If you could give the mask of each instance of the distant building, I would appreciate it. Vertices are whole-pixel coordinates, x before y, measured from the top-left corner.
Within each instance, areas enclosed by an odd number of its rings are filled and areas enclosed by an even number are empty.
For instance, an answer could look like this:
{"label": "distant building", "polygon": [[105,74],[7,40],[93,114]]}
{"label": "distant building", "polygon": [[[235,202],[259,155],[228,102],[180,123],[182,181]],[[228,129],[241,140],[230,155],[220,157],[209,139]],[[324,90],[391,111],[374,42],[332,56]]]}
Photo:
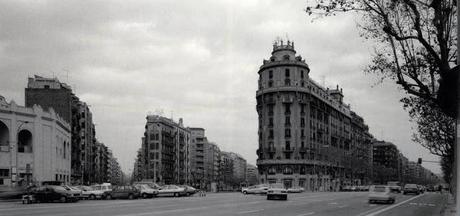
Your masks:
{"label": "distant building", "polygon": [[236,183],[243,183],[246,179],[246,175],[247,163],[245,159],[240,155],[236,153],[232,152],[229,152],[229,155],[233,162],[233,178]]}
{"label": "distant building", "polygon": [[219,180],[220,152],[220,149],[216,144],[209,142],[205,134],[205,130],[202,128],[188,128],[191,132],[190,155],[191,184],[199,188],[206,189],[210,189],[212,184],[216,184]]}
{"label": "distant building", "polygon": [[108,182],[109,179],[107,178],[108,174],[108,171],[110,160],[108,152],[108,147],[103,144],[104,143],[96,142],[96,151],[95,156],[96,154],[95,163],[95,167],[96,165],[95,172],[95,182],[100,184],[101,183]]}
{"label": "distant building", "polygon": [[389,181],[399,181],[398,172],[398,165],[399,151],[395,145],[391,142],[379,141],[375,141],[373,144],[373,160],[374,178],[374,182],[378,183],[385,184]]}
{"label": "distant building", "polygon": [[39,106],[25,107],[19,106],[13,101],[7,102],[4,97],[0,96],[0,185],[12,186],[21,185],[27,185],[31,183],[39,184],[44,181],[61,181],[70,184],[71,166],[71,136],[70,125],[52,109],[44,110]]}
{"label": "distant building", "polygon": [[167,184],[186,184],[189,180],[189,164],[188,157],[190,138],[190,131],[186,128],[183,125],[182,119],[177,123],[170,119],[156,115],[150,115],[146,117],[147,121],[142,146],[142,152],[146,179],[153,179],[155,182]]}
{"label": "distant building", "polygon": [[258,171],[256,166],[249,164],[247,164],[246,175],[246,181],[248,184],[249,185],[254,185],[259,183],[258,178]]}
{"label": "distant building", "polygon": [[238,188],[238,184],[240,184],[235,181],[234,182],[233,172],[234,168],[233,163],[233,159],[230,153],[228,152],[221,152],[220,156],[219,175],[219,190],[224,191],[233,190],[234,188]]}
{"label": "distant building", "polygon": [[76,96],[72,93],[72,89],[66,84],[61,82],[56,78],[47,78],[36,76],[33,78],[29,78],[27,87],[25,90],[25,101],[26,107],[31,107],[36,104],[41,106],[45,110],[52,108],[66,121],[71,124],[72,139],[71,143],[72,160],[71,164],[72,168],[71,178],[71,182],[75,184],[88,184],[96,182],[96,166],[95,162],[96,158],[95,148],[96,150],[95,127],[92,118],[92,114],[87,104],[83,102]]}

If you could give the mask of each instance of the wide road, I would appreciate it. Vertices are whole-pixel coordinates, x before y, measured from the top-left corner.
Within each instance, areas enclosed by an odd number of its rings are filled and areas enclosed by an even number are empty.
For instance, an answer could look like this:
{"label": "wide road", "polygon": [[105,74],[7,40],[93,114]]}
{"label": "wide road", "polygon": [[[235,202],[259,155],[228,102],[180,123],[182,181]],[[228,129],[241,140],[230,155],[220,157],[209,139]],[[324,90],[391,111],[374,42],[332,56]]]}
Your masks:
{"label": "wide road", "polygon": [[270,215],[277,216],[281,215],[300,216],[388,216],[432,216],[439,215],[447,200],[447,196],[436,193],[426,193],[418,196],[397,194],[396,204],[368,204],[366,192],[319,192],[315,193],[306,192],[297,194],[290,194],[287,201],[266,200],[266,196],[258,195],[245,195],[238,193],[210,193],[205,197],[200,197],[196,195],[192,197],[164,198],[129,200],[86,200],[75,203],[47,203],[24,205],[18,202],[0,202],[0,215],[16,216],[38,216],[43,215],[50,216],[65,215],[70,216],[91,215],[126,216],[171,215],[178,216],[182,215],[197,216],[238,215]]}

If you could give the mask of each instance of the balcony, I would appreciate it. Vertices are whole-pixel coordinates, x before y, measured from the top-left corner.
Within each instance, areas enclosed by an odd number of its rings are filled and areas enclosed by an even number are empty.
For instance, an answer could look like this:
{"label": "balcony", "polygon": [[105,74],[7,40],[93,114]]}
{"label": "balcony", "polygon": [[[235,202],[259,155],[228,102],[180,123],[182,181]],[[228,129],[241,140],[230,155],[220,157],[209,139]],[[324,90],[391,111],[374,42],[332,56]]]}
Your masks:
{"label": "balcony", "polygon": [[282,150],[284,152],[293,152],[295,149],[295,147],[283,147]]}
{"label": "balcony", "polygon": [[300,147],[299,152],[303,152],[303,153],[307,152],[308,149],[305,147]]}
{"label": "balcony", "polygon": [[265,101],[266,104],[276,104],[276,100],[273,98],[266,98]]}

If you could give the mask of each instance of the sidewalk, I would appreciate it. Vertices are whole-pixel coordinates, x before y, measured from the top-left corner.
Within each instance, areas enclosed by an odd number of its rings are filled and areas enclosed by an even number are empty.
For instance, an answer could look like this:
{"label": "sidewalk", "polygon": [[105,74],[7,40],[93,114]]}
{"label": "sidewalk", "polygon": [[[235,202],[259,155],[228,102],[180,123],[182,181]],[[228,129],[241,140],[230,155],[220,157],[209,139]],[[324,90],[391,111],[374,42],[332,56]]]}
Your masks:
{"label": "sidewalk", "polygon": [[446,204],[445,207],[441,213],[441,216],[458,216],[457,212],[455,210],[455,202],[453,197],[452,194],[448,193],[448,199]]}

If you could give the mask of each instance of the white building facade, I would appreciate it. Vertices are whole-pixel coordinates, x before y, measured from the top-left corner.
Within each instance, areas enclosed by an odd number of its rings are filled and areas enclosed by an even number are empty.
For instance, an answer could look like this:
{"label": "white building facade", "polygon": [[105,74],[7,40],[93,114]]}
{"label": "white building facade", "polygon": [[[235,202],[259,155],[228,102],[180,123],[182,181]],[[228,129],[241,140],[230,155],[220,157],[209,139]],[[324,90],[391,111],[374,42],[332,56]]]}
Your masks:
{"label": "white building facade", "polygon": [[0,95],[0,186],[14,186],[32,184],[39,184],[44,181],[60,181],[66,183],[70,183],[71,161],[71,147],[70,142],[71,138],[70,125],[60,117],[51,108],[48,112],[43,110],[40,106],[36,106],[29,108],[17,105],[14,101],[8,102]]}

